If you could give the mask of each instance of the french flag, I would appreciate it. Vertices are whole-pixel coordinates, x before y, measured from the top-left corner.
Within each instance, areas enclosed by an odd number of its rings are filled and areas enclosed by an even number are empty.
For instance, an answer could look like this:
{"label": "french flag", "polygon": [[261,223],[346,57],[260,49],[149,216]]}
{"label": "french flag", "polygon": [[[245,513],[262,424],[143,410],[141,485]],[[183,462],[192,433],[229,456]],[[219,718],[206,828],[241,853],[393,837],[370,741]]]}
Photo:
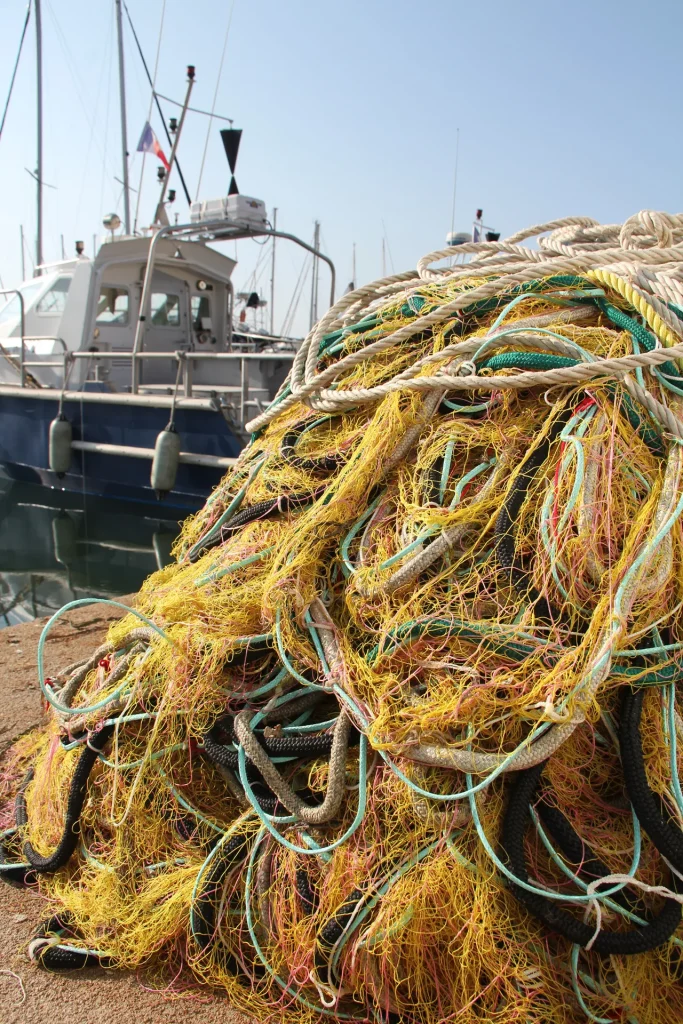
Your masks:
{"label": "french flag", "polygon": [[155,154],[163,164],[167,171],[171,169],[166,157],[149,122],[146,122],[137,147],[137,152],[146,152]]}

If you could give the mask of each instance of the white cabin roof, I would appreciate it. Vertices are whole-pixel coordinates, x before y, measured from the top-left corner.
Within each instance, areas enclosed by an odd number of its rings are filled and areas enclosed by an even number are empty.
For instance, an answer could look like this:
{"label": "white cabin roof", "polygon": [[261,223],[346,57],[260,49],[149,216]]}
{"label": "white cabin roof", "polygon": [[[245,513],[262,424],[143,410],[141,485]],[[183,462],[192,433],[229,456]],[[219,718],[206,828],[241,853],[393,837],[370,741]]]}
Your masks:
{"label": "white cabin roof", "polygon": [[[227,282],[237,262],[201,242],[185,241],[178,241],[170,237],[163,237],[156,247],[154,262],[156,267],[173,267],[181,263],[185,266],[189,265],[198,272]],[[96,270],[117,263],[126,263],[133,262],[146,263],[151,241],[151,237],[123,236],[103,243],[92,262]]]}

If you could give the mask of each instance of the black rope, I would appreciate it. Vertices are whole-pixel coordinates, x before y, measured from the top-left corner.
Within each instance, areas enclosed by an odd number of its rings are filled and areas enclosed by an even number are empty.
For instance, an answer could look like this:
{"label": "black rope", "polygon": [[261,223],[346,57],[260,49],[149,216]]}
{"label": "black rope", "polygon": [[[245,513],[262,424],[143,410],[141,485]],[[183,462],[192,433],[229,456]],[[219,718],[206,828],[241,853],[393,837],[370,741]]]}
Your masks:
{"label": "black rope", "polygon": [[[23,848],[24,855],[35,871],[40,874],[54,873],[67,864],[77,846],[80,835],[80,816],[85,800],[89,775],[104,746],[113,733],[114,724],[103,727],[96,735],[92,736],[80,755],[72,780],[67,801],[67,808],[62,836],[55,851],[47,856],[41,856],[27,839]],[[18,827],[26,828],[28,821],[24,787],[16,796],[16,822]]]}
{"label": "black rope", "polygon": [[105,966],[110,962],[86,950],[68,949],[59,943],[49,942],[42,944],[35,941],[40,939],[67,938],[76,937],[76,933],[72,930],[70,916],[64,913],[49,918],[39,926],[29,947],[31,960],[42,968],[53,972],[79,970],[86,968]]}
{"label": "black rope", "polygon": [[625,687],[623,692],[619,738],[624,776],[629,797],[641,825],[661,855],[667,859],[676,871],[683,872],[683,833],[670,817],[665,817],[661,800],[651,789],[647,781],[640,732],[640,722],[645,691],[642,687]]}
{"label": "black rope", "polygon": [[190,563],[196,563],[206,551],[221,544],[236,530],[254,521],[268,518],[280,512],[286,512],[300,508],[311,503],[321,496],[326,488],[320,488],[312,493],[297,493],[290,495],[282,495],[265,499],[239,511],[217,532],[215,536],[203,542],[189,557]]}
{"label": "black rope", "polygon": [[[206,954],[212,953],[220,962],[223,969],[236,976],[244,973],[236,957],[223,944],[217,945],[219,923],[217,912],[221,899],[223,889],[229,876],[246,858],[253,842],[254,836],[236,835],[231,838],[217,855],[214,863],[204,878],[201,890],[193,905],[192,912],[192,931],[196,942],[202,952]],[[251,966],[255,977],[262,977],[265,970],[260,964],[255,963]]]}
{"label": "black rope", "polygon": [[319,899],[317,891],[312,887],[307,871],[301,867],[296,870],[295,881],[296,891],[303,910],[306,915],[311,915],[317,910]]}
{"label": "black rope", "polygon": [[[590,849],[576,832],[559,808],[542,798],[536,809],[546,829],[552,836],[566,858],[571,862],[580,866],[581,873],[592,880],[604,877],[612,873],[609,869]],[[613,900],[621,904],[624,908],[644,915],[644,910],[639,901],[631,898],[631,894],[626,890],[621,890],[612,896]]]}
{"label": "black rope", "polygon": [[[34,869],[21,864],[16,864],[9,860],[7,846],[0,842],[0,879],[15,888],[25,888],[35,877]],[[20,786],[19,793],[23,793],[33,778],[33,772],[29,771],[25,776]],[[16,823],[16,812],[15,814],[15,825]]]}
{"label": "black rope", "polygon": [[360,890],[355,888],[334,916],[323,927],[317,935],[314,962],[317,974],[321,981],[329,986],[333,984],[330,974],[331,965],[330,961],[335,944],[341,937],[356,911],[364,901],[366,895]]}
{"label": "black rope", "polygon": [[[508,864],[517,880],[529,884],[524,841],[530,819],[529,808],[537,790],[546,761],[519,773],[511,792],[503,823],[501,845]],[[667,898],[661,911],[656,915],[648,918],[645,926],[625,932],[599,932],[592,945],[597,953],[631,955],[649,951],[666,943],[680,923],[683,909],[677,901]],[[557,901],[511,883],[511,889],[516,898],[541,922],[573,943],[585,947],[593,938],[595,931],[593,926],[577,919],[559,906]],[[678,892],[676,876],[671,876],[671,889]],[[589,858],[595,860],[594,855],[586,848]]]}
{"label": "black rope", "polygon": [[[333,738],[331,732],[307,735],[271,737],[259,736],[259,741],[269,755],[303,758],[312,758],[330,754]],[[238,767],[238,752],[219,740],[219,728],[216,724],[203,737],[204,750],[210,759],[223,767],[233,769]]]}
{"label": "black rope", "polygon": [[[282,439],[280,452],[283,459],[291,465],[303,470],[310,471],[332,470],[343,464],[345,460],[344,452],[327,453],[323,455],[306,458],[296,455],[296,447],[305,428],[310,425],[310,421],[303,421],[293,426]],[[330,422],[338,417],[329,417]]]}

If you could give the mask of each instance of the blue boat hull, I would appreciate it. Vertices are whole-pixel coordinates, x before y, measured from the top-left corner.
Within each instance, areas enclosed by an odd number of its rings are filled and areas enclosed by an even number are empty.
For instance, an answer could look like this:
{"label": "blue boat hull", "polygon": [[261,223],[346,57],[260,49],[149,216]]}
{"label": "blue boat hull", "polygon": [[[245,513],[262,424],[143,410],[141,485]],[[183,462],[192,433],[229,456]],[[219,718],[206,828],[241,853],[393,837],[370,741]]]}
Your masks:
{"label": "blue boat hull", "polygon": [[[58,401],[32,398],[29,391],[15,396],[0,395],[0,464],[10,478],[75,492],[128,501],[155,502],[155,496],[150,486],[150,460],[73,450],[70,471],[60,479],[50,471],[48,463],[48,426],[58,413]],[[169,410],[165,408],[66,401],[63,411],[73,428],[73,440],[142,448],[153,448],[158,434],[168,424]],[[181,450],[199,454],[236,458],[243,444],[219,412],[179,407],[175,415],[175,427],[181,438]],[[175,487],[163,501],[163,507],[190,511],[198,509],[226,471],[217,468],[180,464],[178,470]]]}

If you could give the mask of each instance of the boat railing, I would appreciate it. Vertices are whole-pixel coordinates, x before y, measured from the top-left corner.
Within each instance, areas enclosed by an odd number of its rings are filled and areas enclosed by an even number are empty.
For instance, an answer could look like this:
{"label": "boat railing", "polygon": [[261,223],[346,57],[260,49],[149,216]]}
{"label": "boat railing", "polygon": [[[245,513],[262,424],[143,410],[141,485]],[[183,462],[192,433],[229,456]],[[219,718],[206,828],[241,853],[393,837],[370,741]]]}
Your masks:
{"label": "boat railing", "polygon": [[21,291],[17,289],[3,289],[0,289],[0,295],[6,296],[15,295],[19,297],[20,311],[21,352],[20,363],[20,379],[22,388],[25,383],[24,358],[25,313],[25,306],[24,297]]}
{"label": "boat railing", "polygon": [[[30,336],[23,333],[24,301],[20,290],[3,289],[0,294],[19,295],[22,328],[18,369],[22,389],[28,385],[27,372],[34,368],[48,368],[61,369],[61,384],[56,386],[58,390],[66,389],[71,369],[77,362],[84,360],[93,363],[125,359],[138,366],[144,361],[171,360],[178,364],[177,384],[142,385],[142,391],[154,390],[174,393],[187,399],[195,398],[200,391],[229,395],[235,399],[226,403],[237,427],[243,428],[249,417],[248,410],[262,412],[269,399],[264,400],[264,387],[251,384],[248,364],[269,362],[292,363],[295,351],[263,352],[259,351],[201,352],[185,350],[174,350],[158,352],[142,351],[69,351],[64,340],[56,336]],[[194,365],[198,362],[225,362],[237,364],[239,368],[239,384],[196,385],[194,381]],[[61,346],[62,352],[52,353],[56,358],[30,358],[30,345],[37,342]]]}
{"label": "boat railing", "polygon": [[293,362],[295,353],[290,351],[278,352],[201,352],[181,350],[159,352],[140,352],[78,351],[65,354],[64,371],[66,381],[67,365],[70,361],[128,359],[139,364],[145,360],[174,360],[178,365],[177,384],[149,385],[144,390],[152,388],[170,391],[189,399],[194,397],[198,389],[206,390],[207,385],[196,385],[193,380],[193,363],[198,362],[224,362],[239,364],[239,385],[215,384],[210,387],[210,392],[234,395],[237,401],[229,403],[233,408],[238,425],[241,429],[248,419],[247,410],[251,408],[262,411],[265,405],[262,398],[263,387],[252,387],[249,375],[249,364],[253,362]]}

